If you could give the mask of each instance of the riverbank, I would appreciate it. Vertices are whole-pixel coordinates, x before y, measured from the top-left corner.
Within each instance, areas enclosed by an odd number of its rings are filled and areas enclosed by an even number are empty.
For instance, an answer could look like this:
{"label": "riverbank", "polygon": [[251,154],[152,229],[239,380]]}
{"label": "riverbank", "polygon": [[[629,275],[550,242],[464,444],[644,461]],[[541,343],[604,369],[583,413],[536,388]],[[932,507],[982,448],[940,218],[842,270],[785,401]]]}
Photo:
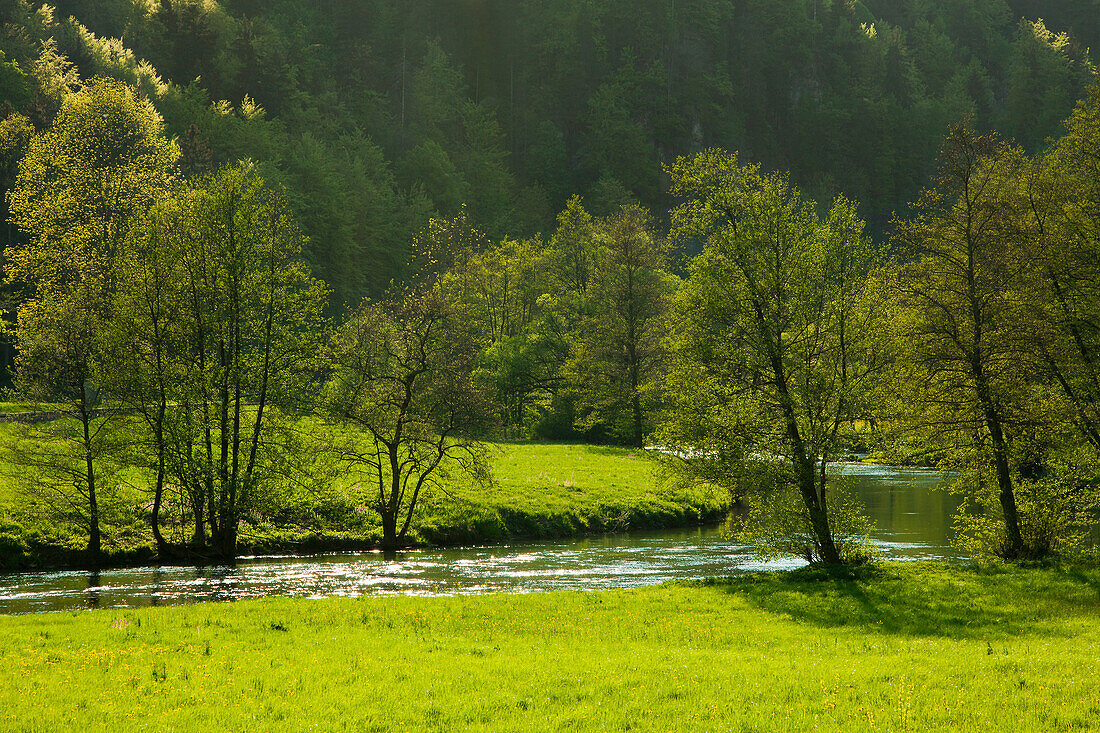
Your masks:
{"label": "riverbank", "polygon": [[844,579],[826,578],[808,570],[625,591],[419,598],[285,599],[130,610],[104,610],[0,618],[0,730],[451,730],[760,730],[1085,730],[1100,727],[1100,672],[1094,651],[1100,647],[1100,572],[1095,568],[998,568],[982,571],[907,562],[860,570]]}
{"label": "riverbank", "polygon": [[[729,494],[713,487],[688,488],[669,485],[661,479],[656,463],[641,451],[579,444],[505,443],[492,445],[493,484],[484,488],[459,480],[424,498],[415,517],[410,538],[412,545],[450,546],[565,537],[604,532],[692,526],[722,520],[729,508]],[[382,537],[376,514],[363,507],[363,497],[346,482],[323,493],[295,493],[284,510],[255,518],[242,527],[239,548],[240,555],[277,554],[309,554],[373,549]],[[11,475],[0,472],[0,570],[85,567],[84,538],[72,524],[58,523],[46,506],[34,506]],[[158,563],[148,525],[148,499],[134,478],[120,494],[105,528],[105,567]]]}

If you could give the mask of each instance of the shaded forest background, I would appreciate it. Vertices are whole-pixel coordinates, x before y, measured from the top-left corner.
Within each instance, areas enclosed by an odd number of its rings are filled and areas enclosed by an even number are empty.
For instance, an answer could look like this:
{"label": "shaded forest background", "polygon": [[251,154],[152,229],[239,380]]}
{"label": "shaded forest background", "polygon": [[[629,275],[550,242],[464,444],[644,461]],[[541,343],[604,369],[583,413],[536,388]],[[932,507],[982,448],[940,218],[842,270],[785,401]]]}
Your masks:
{"label": "shaded forest background", "polygon": [[[310,239],[307,254],[315,273],[332,285],[337,312],[399,279],[415,235],[432,216],[452,217],[465,205],[472,223],[494,238],[548,232],[571,194],[580,193],[593,215],[608,215],[634,200],[659,213],[671,204],[660,164],[713,145],[740,152],[742,160],[790,172],[795,183],[820,202],[839,192],[861,202],[872,233],[883,233],[894,211],[902,215],[935,168],[938,149],[950,124],[970,115],[977,130],[999,130],[1034,152],[1056,133],[1094,75],[1088,49],[1100,34],[1100,3],[1096,0],[599,0],[355,0],[60,0],[51,6],[25,0],[0,0],[0,103],[6,112],[23,111],[38,130],[48,125],[60,104],[61,86],[98,75],[129,81],[151,99],[183,151],[182,172],[193,175],[245,157],[257,162],[268,179],[285,186],[295,215]],[[0,187],[10,186],[30,132],[0,122]],[[2,232],[4,245],[20,234],[9,224]]]}

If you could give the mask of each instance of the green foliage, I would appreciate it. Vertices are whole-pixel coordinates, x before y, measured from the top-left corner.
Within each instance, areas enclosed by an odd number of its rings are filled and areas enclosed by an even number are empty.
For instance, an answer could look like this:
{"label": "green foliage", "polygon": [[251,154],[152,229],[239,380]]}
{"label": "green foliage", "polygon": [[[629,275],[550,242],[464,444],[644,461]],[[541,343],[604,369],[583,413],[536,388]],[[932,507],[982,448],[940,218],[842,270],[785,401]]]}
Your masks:
{"label": "green foliage", "polygon": [[18,169],[18,164],[35,132],[34,128],[27,116],[17,113],[13,113],[0,120],[0,179],[6,191],[10,186]]}
{"label": "green foliage", "polygon": [[[482,444],[493,481],[488,485],[453,468],[421,496],[408,532],[409,540],[442,544],[475,544],[525,538],[569,537],[583,533],[683,526],[720,520],[729,508],[729,494],[711,485],[669,486],[648,456],[637,451],[575,444]],[[239,545],[253,553],[318,552],[346,547],[378,547],[384,539],[379,514],[370,507],[372,487],[353,472],[322,473],[323,481],[304,482],[300,465],[298,472],[283,471],[242,517]],[[51,497],[54,485],[43,491],[30,471],[10,462],[10,454],[0,455],[0,534],[7,532],[25,552],[0,558],[0,563],[22,568],[75,561],[66,548],[82,548],[87,535],[70,510],[68,520],[35,497]],[[143,415],[115,425],[115,433],[131,436],[130,467],[116,473],[112,501],[103,517],[105,556],[126,552],[151,557],[156,546],[151,533],[151,498],[155,495],[156,465],[144,452],[151,443]],[[193,511],[186,494],[168,486],[159,520],[165,539],[174,546],[194,539]],[[10,447],[22,444],[32,450],[36,430],[0,424],[0,444]],[[300,450],[292,458],[319,473],[332,468],[330,453],[311,460]],[[323,423],[308,418],[295,425],[296,436],[323,434]],[[344,428],[334,437],[344,446],[362,445],[362,433]],[[305,446],[319,451],[316,441]]]}
{"label": "green foliage", "polygon": [[1100,193],[1100,166],[1096,157],[1100,147],[1100,86],[1094,86],[1066,123],[1066,132],[1030,172],[1026,192],[1028,205],[1024,225],[1029,236],[1024,254],[1030,261],[1026,318],[1039,379],[1060,388],[1060,398],[1044,395],[1062,423],[1070,425],[1093,450],[1100,453],[1100,296],[1100,237],[1100,213],[1095,204]]}
{"label": "green foliage", "polygon": [[[299,0],[266,3],[201,0],[58,2],[55,10],[23,0],[6,0],[2,49],[27,77],[31,102],[25,114],[41,127],[50,123],[66,90],[83,78],[106,75],[136,86],[164,115],[170,135],[182,136],[195,124],[221,164],[251,157],[288,186],[288,198],[311,241],[307,258],[347,305],[380,293],[400,271],[408,234],[434,212],[448,218],[465,202],[475,223],[495,236],[532,236],[573,192],[586,192],[591,212],[606,217],[633,200],[656,212],[670,204],[660,178],[659,162],[711,145],[740,150],[770,170],[786,169],[807,194],[826,202],[839,191],[863,202],[872,232],[881,232],[894,210],[904,213],[933,167],[937,145],[952,123],[972,111],[981,130],[996,127],[1038,148],[1082,94],[1093,73],[1087,49],[1097,40],[1097,24],[1084,3],[986,0],[931,3],[913,0],[718,2],[536,0],[516,7],[495,0],[471,5],[440,0],[411,4],[385,0],[322,7]],[[370,161],[352,164],[344,152],[348,140],[372,140],[396,182]],[[266,110],[266,119],[217,119],[215,108]],[[366,171],[381,184],[371,195],[357,195],[356,171]],[[310,168],[340,172],[319,182]],[[203,102],[180,104],[181,96],[204,97]]]}
{"label": "green foliage", "polygon": [[1021,153],[992,137],[975,136],[970,130],[959,127],[945,143],[943,173],[917,206],[918,216],[897,226],[896,237],[908,261],[897,282],[901,310],[894,322],[899,339],[897,388],[904,424],[918,430],[938,457],[967,472],[970,489],[980,492],[988,479],[997,485],[1003,506],[1008,544],[1000,551],[1012,554],[1023,552],[1010,468],[1013,435],[1005,428],[1024,419],[1029,401],[1022,387],[1021,363],[1015,337],[1017,300],[1013,291],[1018,264],[1002,257],[1012,244],[1013,231],[1002,213],[1006,184],[1021,173]]}
{"label": "green foliage", "polygon": [[18,354],[15,365],[16,382],[24,394],[40,401],[65,403],[67,417],[79,424],[52,423],[40,432],[45,450],[17,450],[13,460],[37,473],[34,480],[53,484],[62,502],[81,508],[92,562],[97,561],[101,546],[99,495],[103,476],[96,471],[109,451],[109,420],[96,419],[102,373],[103,333],[111,315],[111,300],[118,282],[118,252],[134,218],[167,190],[178,148],[161,136],[160,119],[127,85],[99,78],[64,98],[52,125],[31,139],[8,198],[12,222],[27,236],[5,250],[5,283],[26,287],[32,297],[19,306],[14,334]]}
{"label": "green foliage", "polygon": [[[744,499],[745,515],[731,517],[730,530],[737,541],[752,546],[759,557],[770,560],[791,557],[801,557],[810,562],[814,561],[817,540],[802,497],[788,481],[783,481],[781,473],[773,470],[770,475],[757,473],[751,490]],[[837,549],[846,562],[856,564],[874,558],[874,551],[869,539],[873,526],[859,500],[839,481],[833,480],[829,502],[830,526]]]}
{"label": "green foliage", "polygon": [[555,264],[554,270],[559,276],[563,290],[577,298],[583,298],[586,294],[596,268],[597,244],[595,224],[591,215],[585,210],[581,196],[573,195],[568,200],[565,208],[557,217],[557,226],[550,240],[549,245]]}
{"label": "green foliage", "polygon": [[410,279],[429,281],[440,278],[446,271],[461,265],[467,258],[487,247],[489,243],[488,236],[471,221],[466,208],[462,206],[456,215],[448,219],[432,218],[426,227],[412,241],[410,258],[407,267]]}
{"label": "green foliage", "polygon": [[1095,71],[1087,53],[1076,47],[1068,33],[1056,33],[1048,29],[1041,18],[1033,22],[1021,20],[1008,71],[1004,131],[1029,149],[1036,149],[1049,137],[1058,132],[1067,111],[1093,79]]}
{"label": "green foliage", "polygon": [[111,288],[113,257],[133,218],[167,190],[172,166],[178,156],[178,147],[163,137],[160,120],[153,108],[122,83],[98,78],[84,85],[79,92],[66,96],[52,126],[34,137],[20,163],[19,175],[8,197],[12,223],[28,235],[27,243],[7,249],[6,279],[31,284],[40,294],[85,283],[100,289]]}
{"label": "green foliage", "polygon": [[26,73],[13,61],[7,61],[4,52],[0,49],[0,105],[7,104],[16,109],[22,108],[31,101],[31,92]]}
{"label": "green foliage", "polygon": [[155,207],[127,241],[120,263],[120,285],[110,326],[106,380],[115,399],[138,412],[146,424],[144,464],[155,472],[153,530],[156,536],[159,508],[168,482],[180,489],[178,501],[187,505],[193,521],[195,544],[206,547],[208,525],[210,549],[226,558],[235,555],[238,523],[252,510],[262,510],[271,485],[307,468],[286,416],[300,410],[311,394],[312,380],[320,368],[326,324],[322,315],[328,291],[300,260],[303,238],[280,192],[268,186],[252,165],[244,162],[201,182],[199,188],[185,189]]}
{"label": "green foliage", "polygon": [[[653,430],[653,415],[660,403],[659,383],[663,374],[663,338],[666,332],[668,305],[680,282],[666,272],[668,247],[655,235],[650,214],[638,205],[624,206],[618,213],[599,222],[591,236],[596,249],[592,252],[591,273],[583,292],[582,311],[566,372],[576,412],[575,425],[581,430],[595,436],[642,448],[647,434]],[[579,270],[583,263],[584,218],[566,208],[561,228],[572,241],[557,239],[574,251],[566,253],[566,275],[573,278],[575,287],[585,285]]]}
{"label": "green foliage", "polygon": [[505,424],[523,437],[559,384],[561,363],[568,349],[559,316],[557,300],[553,297],[552,270],[547,249],[540,239],[514,240],[505,239],[496,246],[473,252],[459,258],[443,280],[443,294],[457,309],[458,316],[470,331],[471,337],[481,353],[478,367],[492,387]]}
{"label": "green foliage", "polygon": [[[241,434],[235,422],[278,423],[252,432],[252,445],[299,445],[291,418],[320,362],[289,355],[317,349],[321,288],[301,266],[274,265],[301,256],[333,289],[332,313],[394,283],[427,280],[464,327],[462,366],[495,403],[507,436],[561,435],[641,445],[666,391],[677,395],[665,435],[684,477],[730,486],[736,496],[770,471],[774,455],[790,461],[785,487],[753,514],[789,531],[810,521],[828,556],[824,464],[877,429],[874,402],[913,396],[886,423],[924,425],[907,444],[965,470],[975,502],[996,483],[1008,554],[1024,554],[1022,532],[1038,551],[1072,544],[1075,518],[1093,503],[1087,466],[1100,446],[1097,406],[1095,98],[1079,106],[1062,139],[1034,164],[1016,147],[974,154],[983,186],[974,282],[960,286],[956,190],[940,181],[899,227],[898,243],[924,242],[949,265],[909,256],[899,283],[926,291],[896,305],[899,387],[875,382],[880,344],[864,335],[881,317],[878,279],[865,277],[878,257],[850,200],[837,198],[825,219],[813,204],[843,190],[864,199],[872,231],[908,203],[928,172],[942,131],[968,112],[979,130],[998,125],[1036,150],[1090,81],[1094,67],[1075,32],[1090,33],[1081,13],[1055,2],[1045,23],[1028,2],[688,2],[398,3],[380,0],[332,8],[291,0],[268,4],[206,0],[63,2],[57,8],[4,0],[0,47],[0,186],[11,187],[5,298],[21,315],[20,384],[37,399],[66,402],[89,429],[97,385],[124,399],[148,426],[129,454],[176,494],[166,510],[201,525],[194,496],[213,497],[210,466],[167,456],[166,430],[189,448]],[[680,283],[668,273],[661,224],[647,217],[681,194],[702,201],[711,185],[726,189],[707,204],[679,206],[671,220],[684,254],[707,245],[694,267],[695,292],[682,296],[678,324],[669,325],[665,305]],[[263,263],[216,246],[223,231],[254,233],[268,227],[289,244],[266,262],[284,298],[267,298],[267,333],[239,312],[264,310],[260,278],[233,279]],[[211,172],[253,158],[249,174],[286,188],[243,213],[217,191],[235,188]],[[716,143],[739,147],[756,166],[715,158],[690,172],[678,161],[671,191],[661,184],[659,162]],[[223,269],[192,291],[211,295],[207,312],[189,302],[183,284],[201,280],[193,249]],[[273,490],[247,508],[261,516],[313,511]],[[259,382],[255,345],[285,338],[284,363]],[[289,459],[272,451],[253,466],[276,475]],[[561,204],[565,207],[550,237],[531,236]],[[197,412],[217,386],[220,422]],[[232,366],[194,339],[228,345]],[[808,514],[788,511],[796,484]],[[681,364],[670,376],[664,366],[669,345]],[[949,294],[932,304],[912,305],[936,289]],[[1037,514],[1014,519],[1016,497]],[[349,504],[330,496],[326,516]],[[501,527],[486,513],[485,532]]]}
{"label": "green foliage", "polygon": [[[1094,508],[1100,504],[1100,488],[1095,469],[1087,455],[1078,455],[1073,462],[1060,462],[1042,468],[1041,477],[1028,479],[1015,474],[1013,486],[1020,518],[1020,530],[1023,542],[1034,556],[1054,555],[1068,557],[1079,555],[1087,547],[1090,528],[1095,521]],[[956,542],[962,550],[972,557],[988,560],[1003,556],[1008,541],[1002,507],[994,487],[996,483],[994,477],[986,477],[976,488],[964,478],[950,489],[965,497],[954,520]]]}
{"label": "green foliage", "polygon": [[437,286],[428,285],[422,290],[405,290],[377,303],[366,301],[339,330],[336,340],[332,375],[325,389],[325,411],[332,419],[357,431],[335,450],[341,463],[362,485],[364,501],[381,516],[384,548],[391,551],[404,544],[422,493],[441,486],[454,472],[467,474],[484,483],[489,480],[483,447],[477,439],[492,422],[492,407],[475,373],[476,352],[459,315],[450,307]]}
{"label": "green foliage", "polygon": [[[968,550],[1010,557],[1035,556],[1073,545],[1078,523],[1095,500],[1078,474],[1082,454],[1072,457],[1077,439],[1088,437],[1089,415],[1075,404],[1081,366],[1088,370],[1088,348],[1080,338],[1074,339],[1076,304],[1087,302],[1074,287],[1064,291],[1060,283],[1069,271],[1082,283],[1091,278],[1096,264],[1082,266],[1071,245],[1056,251],[1061,189],[1049,183],[1059,165],[1052,161],[1038,175],[1019,149],[960,127],[945,144],[943,172],[917,206],[918,216],[898,224],[896,236],[908,259],[897,282],[898,310],[893,321],[898,339],[895,379],[890,383],[897,408],[895,427],[918,438],[919,444],[939,461],[964,473],[956,489],[970,495],[975,512],[959,516],[960,535]],[[1076,439],[1064,428],[1067,422],[1082,431]]]}
{"label": "green foliage", "polygon": [[[857,421],[868,416],[870,392],[884,361],[877,335],[884,312],[872,276],[880,255],[867,238],[852,203],[839,197],[824,220],[783,175],[763,175],[758,166],[741,166],[736,155],[709,150],[670,167],[674,192],[687,200],[672,212],[675,236],[703,240],[704,251],[692,261],[688,280],[682,288],[669,340],[672,357],[668,412],[657,442],[666,447],[671,465],[690,476],[723,481],[737,497],[780,483],[801,497],[801,506],[790,502],[787,490],[770,492],[778,502],[773,510],[753,512],[752,518],[763,519],[785,515],[781,508],[798,506],[799,517],[784,518],[779,527],[758,530],[771,536],[797,526],[813,527],[813,545],[798,552],[831,564],[846,559],[837,545],[826,467],[844,449]],[[757,485],[760,464],[767,465],[773,477]]]}

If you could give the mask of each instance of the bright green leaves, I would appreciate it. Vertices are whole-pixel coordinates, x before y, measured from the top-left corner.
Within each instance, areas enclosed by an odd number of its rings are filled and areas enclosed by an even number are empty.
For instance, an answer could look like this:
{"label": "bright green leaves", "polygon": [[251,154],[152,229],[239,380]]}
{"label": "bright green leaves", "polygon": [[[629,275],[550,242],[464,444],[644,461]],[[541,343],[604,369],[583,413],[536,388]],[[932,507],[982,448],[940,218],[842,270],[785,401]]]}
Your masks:
{"label": "bright green leaves", "polygon": [[1095,477],[1088,478],[1099,441],[1095,408],[1098,333],[1095,323],[1098,273],[1091,194],[1096,185],[1094,101],[1081,106],[1067,125],[1070,132],[1043,159],[1031,161],[1015,146],[960,126],[946,141],[941,174],[921,199],[914,218],[897,223],[895,240],[907,257],[896,281],[896,362],[886,404],[895,408],[890,422],[905,452],[915,452],[961,471],[955,489],[966,495],[972,510],[958,515],[959,540],[970,552],[1013,558],[1036,556],[1072,546],[1085,513],[1096,503]]}
{"label": "bright green leaves", "polygon": [[462,309],[448,300],[438,282],[397,292],[378,302],[365,301],[338,331],[333,357],[332,374],[326,389],[326,412],[333,418],[355,429],[338,449],[341,469],[354,477],[364,493],[363,500],[380,514],[385,549],[394,550],[404,543],[420,498],[433,488],[446,490],[446,479],[463,472],[482,482],[488,480],[486,450],[480,439],[485,429],[494,422],[494,407],[476,373],[477,348],[464,321]]}
{"label": "bright green leaves", "polygon": [[[670,298],[679,285],[678,279],[666,272],[667,244],[656,234],[648,211],[637,205],[623,206],[617,214],[599,221],[594,227],[591,269],[567,372],[575,399],[577,428],[641,448],[654,425],[654,415],[660,399],[659,380],[663,373],[664,351],[663,341]],[[558,240],[568,247],[564,273],[580,286],[578,266],[586,255],[581,237],[571,240],[563,237]],[[563,216],[566,226],[584,227],[584,218],[567,209]]]}
{"label": "bright green leaves", "polygon": [[148,103],[138,99],[131,88],[119,82],[97,78],[66,98],[52,126],[33,138],[20,165],[19,175],[10,194],[11,221],[30,236],[26,244],[9,249],[7,280],[32,283],[39,292],[70,287],[80,283],[99,283],[94,287],[110,287],[114,254],[131,221],[167,190],[179,149],[162,136],[159,118]]}
{"label": "bright green leaves", "polygon": [[[673,212],[673,236],[703,240],[704,250],[694,261],[677,303],[676,328],[670,339],[672,363],[667,420],[658,438],[673,454],[672,463],[690,477],[723,482],[737,495],[763,491],[752,503],[762,509],[751,518],[767,525],[749,526],[749,535],[771,544],[766,549],[833,562],[849,558],[859,550],[858,536],[867,526],[845,503],[839,504],[824,469],[848,445],[858,422],[866,416],[866,396],[883,364],[876,337],[882,312],[868,278],[880,259],[850,201],[838,198],[824,221],[783,175],[761,173],[757,166],[740,166],[736,156],[712,149],[691,159],[680,158],[670,169],[675,194],[689,198]],[[834,510],[843,506],[840,524]]]}
{"label": "bright green leaves", "polygon": [[310,275],[300,258],[304,239],[280,193],[267,185],[250,163],[240,163],[158,204],[127,238],[120,260],[120,280],[109,330],[110,371],[103,374],[116,399],[132,407],[145,421],[143,458],[158,474],[157,496],[167,483],[179,488],[176,500],[189,505],[196,543],[226,557],[234,555],[238,523],[247,511],[262,513],[273,483],[301,473],[308,462],[293,467],[287,459],[297,453],[282,419],[312,398],[313,378],[321,370],[327,324],[322,315],[328,290]]}

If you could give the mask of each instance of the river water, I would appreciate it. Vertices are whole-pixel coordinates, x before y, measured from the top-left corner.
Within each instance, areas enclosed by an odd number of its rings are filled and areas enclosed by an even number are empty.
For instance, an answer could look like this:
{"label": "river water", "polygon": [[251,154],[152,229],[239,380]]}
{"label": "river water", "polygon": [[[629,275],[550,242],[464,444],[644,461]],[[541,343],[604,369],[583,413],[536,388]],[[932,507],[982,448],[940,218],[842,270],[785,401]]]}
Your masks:
{"label": "river water", "polygon": [[[726,575],[746,570],[790,568],[804,564],[798,560],[763,563],[753,556],[752,548],[723,538],[718,527],[652,531],[561,540],[517,543],[501,546],[408,551],[388,559],[374,552],[328,556],[243,558],[233,566],[192,567],[170,566],[88,571],[37,572],[0,575],[0,614],[69,610],[96,607],[136,607],[273,596],[327,597],[372,594],[439,595],[443,594],[625,588],[674,580]],[[892,560],[954,558],[949,542],[950,517],[957,505],[950,495],[935,489],[945,478],[935,471],[854,464],[842,464],[837,470],[863,500],[876,528],[873,539],[880,552]]]}

